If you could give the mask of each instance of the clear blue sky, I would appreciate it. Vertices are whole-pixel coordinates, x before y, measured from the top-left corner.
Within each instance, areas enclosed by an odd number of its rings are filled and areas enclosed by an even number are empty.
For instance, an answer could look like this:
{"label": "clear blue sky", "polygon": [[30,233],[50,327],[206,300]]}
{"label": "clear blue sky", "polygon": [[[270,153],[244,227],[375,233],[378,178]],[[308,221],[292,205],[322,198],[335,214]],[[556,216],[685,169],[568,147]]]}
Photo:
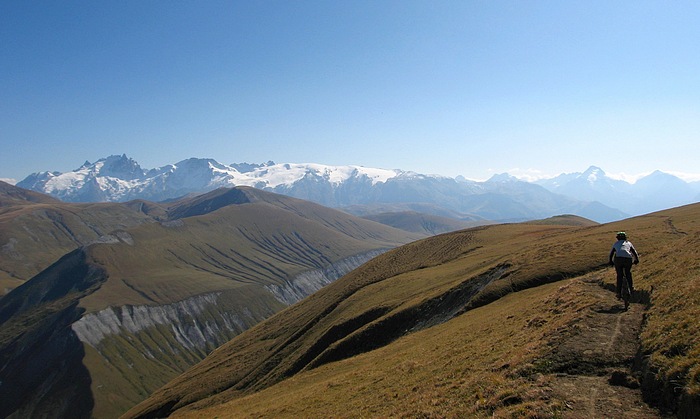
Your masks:
{"label": "clear blue sky", "polygon": [[656,170],[700,175],[700,3],[696,1],[289,1],[53,1],[9,0],[0,2],[0,178],[21,179],[34,171],[75,169],[85,161],[125,153],[149,169],[193,157],[211,157],[223,163],[267,161],[367,166],[484,179],[495,173],[550,175],[583,170],[597,164],[609,173],[635,175]]}

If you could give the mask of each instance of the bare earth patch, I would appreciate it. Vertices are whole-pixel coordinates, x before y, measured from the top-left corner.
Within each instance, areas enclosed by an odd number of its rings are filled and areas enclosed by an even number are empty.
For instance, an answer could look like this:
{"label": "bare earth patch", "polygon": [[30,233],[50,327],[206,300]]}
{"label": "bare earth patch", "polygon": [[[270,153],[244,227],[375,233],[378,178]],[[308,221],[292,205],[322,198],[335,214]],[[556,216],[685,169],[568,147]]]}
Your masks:
{"label": "bare earth patch", "polygon": [[643,323],[644,305],[640,303],[633,303],[628,311],[624,311],[622,302],[617,300],[609,286],[601,286],[600,277],[585,277],[578,285],[579,290],[597,301],[575,326],[557,336],[550,344],[552,354],[542,361],[547,363],[546,368],[551,374],[552,397],[564,401],[563,412],[565,417],[576,418],[658,418],[664,416],[658,411],[648,406],[643,400],[638,380],[633,369],[639,346],[639,334]]}

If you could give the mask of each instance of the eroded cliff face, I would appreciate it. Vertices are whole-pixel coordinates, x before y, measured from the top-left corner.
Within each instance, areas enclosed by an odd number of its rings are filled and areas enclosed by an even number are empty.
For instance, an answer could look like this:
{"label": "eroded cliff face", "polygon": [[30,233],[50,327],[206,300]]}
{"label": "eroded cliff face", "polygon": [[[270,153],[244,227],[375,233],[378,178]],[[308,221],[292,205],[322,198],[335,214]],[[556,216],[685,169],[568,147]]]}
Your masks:
{"label": "eroded cliff face", "polygon": [[90,313],[71,325],[71,327],[81,341],[97,348],[102,341],[108,336],[118,334],[124,331],[135,334],[159,325],[169,325],[177,342],[185,348],[191,350],[203,347],[207,342],[219,334],[222,329],[230,330],[241,329],[245,326],[239,317],[226,313],[221,313],[221,322],[207,322],[203,324],[198,324],[197,319],[207,306],[216,304],[217,298],[222,293],[211,293],[198,296],[173,304],[158,306],[124,306],[117,308],[110,307],[96,313]]}
{"label": "eroded cliff face", "polygon": [[[249,307],[241,307],[234,311],[221,309],[221,292],[200,295],[172,304],[157,306],[148,305],[112,307],[86,315],[70,326],[81,341],[97,349],[106,337],[123,333],[137,334],[159,326],[167,326],[176,342],[184,349],[191,351],[200,351],[215,342],[219,341],[219,336],[234,332],[239,333],[247,329],[249,324],[258,320]],[[283,285],[266,285],[265,288],[270,291],[276,300],[285,305],[290,305],[295,303],[332,282],[384,251],[378,250],[346,258],[326,268],[307,271],[285,281]]]}
{"label": "eroded cliff face", "polygon": [[303,299],[358,267],[373,258],[385,252],[385,250],[377,250],[353,256],[342,260],[325,269],[317,269],[304,272],[286,281],[281,285],[267,285],[266,287],[275,297],[279,301],[287,305],[291,305]]}
{"label": "eroded cliff face", "polygon": [[[219,346],[266,318],[329,284],[382,252],[372,251],[344,259],[324,269],[308,271],[286,280],[282,285],[253,285],[239,289],[208,293],[170,304],[158,306],[147,305],[112,307],[85,315],[71,325],[71,330],[85,346],[87,352],[86,365],[90,371],[101,371],[92,375],[91,389],[95,400],[94,417],[115,417],[141,401],[151,393],[202,359]],[[262,286],[266,291],[260,292]]]}

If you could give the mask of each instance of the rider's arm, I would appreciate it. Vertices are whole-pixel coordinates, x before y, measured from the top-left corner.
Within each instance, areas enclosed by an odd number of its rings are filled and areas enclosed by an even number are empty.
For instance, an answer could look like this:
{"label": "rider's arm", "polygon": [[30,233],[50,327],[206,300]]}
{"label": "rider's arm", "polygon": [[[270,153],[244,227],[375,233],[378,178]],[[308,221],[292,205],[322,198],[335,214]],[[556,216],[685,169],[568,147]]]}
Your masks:
{"label": "rider's arm", "polygon": [[609,255],[609,263],[612,264],[614,263],[614,256],[616,252],[616,250],[613,246]]}
{"label": "rider's arm", "polygon": [[639,262],[639,257],[637,253],[635,248],[632,245],[630,249],[634,257],[634,262],[637,263]]}

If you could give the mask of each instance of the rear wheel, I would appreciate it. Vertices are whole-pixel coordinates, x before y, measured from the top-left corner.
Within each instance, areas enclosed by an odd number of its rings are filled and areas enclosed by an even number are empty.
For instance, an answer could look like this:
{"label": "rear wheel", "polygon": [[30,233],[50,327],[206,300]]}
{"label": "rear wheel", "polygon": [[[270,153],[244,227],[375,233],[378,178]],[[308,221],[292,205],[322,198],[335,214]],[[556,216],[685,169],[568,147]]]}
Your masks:
{"label": "rear wheel", "polygon": [[626,277],[624,279],[623,277],[622,290],[621,294],[624,304],[624,310],[628,310],[630,304],[631,298],[631,291],[629,287],[629,284]]}

